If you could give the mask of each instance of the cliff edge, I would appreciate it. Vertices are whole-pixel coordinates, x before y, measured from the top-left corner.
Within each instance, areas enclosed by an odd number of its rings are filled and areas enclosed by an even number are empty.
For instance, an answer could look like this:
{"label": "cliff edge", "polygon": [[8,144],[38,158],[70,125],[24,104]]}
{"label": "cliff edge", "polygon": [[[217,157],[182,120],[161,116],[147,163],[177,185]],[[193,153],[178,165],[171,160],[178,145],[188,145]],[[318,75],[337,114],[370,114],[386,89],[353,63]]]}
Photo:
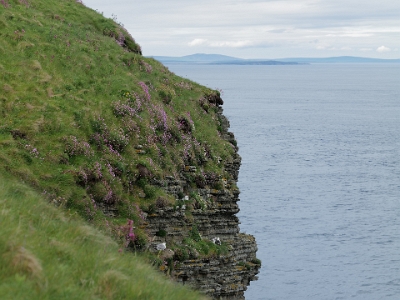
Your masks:
{"label": "cliff edge", "polygon": [[[236,184],[241,160],[237,152],[237,144],[233,134],[228,131],[229,123],[222,113],[223,100],[218,92],[177,76],[156,60],[143,57],[141,48],[123,26],[84,6],[81,1],[69,0],[5,0],[0,2],[0,171],[3,175],[33,189],[49,202],[70,216],[79,216],[90,226],[111,237],[118,244],[121,253],[135,252],[151,265],[183,285],[193,287],[215,298],[242,298],[249,281],[254,280],[261,263],[256,257],[256,242],[252,236],[239,233],[237,217],[239,194]],[[56,254],[63,258],[68,254],[61,251]],[[43,245],[50,242],[44,235]],[[78,278],[80,282],[86,282],[87,278]]]}

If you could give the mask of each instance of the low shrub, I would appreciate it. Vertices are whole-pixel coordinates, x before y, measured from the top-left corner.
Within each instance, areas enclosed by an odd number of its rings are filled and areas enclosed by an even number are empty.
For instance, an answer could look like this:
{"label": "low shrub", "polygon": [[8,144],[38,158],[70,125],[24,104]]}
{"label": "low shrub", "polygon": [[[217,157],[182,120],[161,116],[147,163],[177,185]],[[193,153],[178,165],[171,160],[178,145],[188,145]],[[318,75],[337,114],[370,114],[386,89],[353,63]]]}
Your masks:
{"label": "low shrub", "polygon": [[200,233],[199,233],[197,225],[193,225],[191,231],[189,233],[189,237],[196,242],[200,242],[202,239]]}
{"label": "low shrub", "polygon": [[177,261],[184,262],[182,261],[188,260],[190,256],[189,255],[190,251],[182,247],[183,248],[175,248],[174,251],[174,260]]}
{"label": "low shrub", "polygon": [[161,237],[166,237],[167,233],[165,230],[161,229],[158,231],[157,231],[155,235]]}

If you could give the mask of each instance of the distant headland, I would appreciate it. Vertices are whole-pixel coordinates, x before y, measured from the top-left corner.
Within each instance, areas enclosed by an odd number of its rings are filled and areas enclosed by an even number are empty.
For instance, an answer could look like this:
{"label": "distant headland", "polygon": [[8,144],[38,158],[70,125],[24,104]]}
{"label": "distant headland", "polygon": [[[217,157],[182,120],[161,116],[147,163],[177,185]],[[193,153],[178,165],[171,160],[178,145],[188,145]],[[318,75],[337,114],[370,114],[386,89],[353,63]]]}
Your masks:
{"label": "distant headland", "polygon": [[306,64],[329,63],[400,63],[400,59],[383,59],[359,57],[347,56],[320,58],[306,58],[302,57],[294,58],[266,59],[245,59],[223,55],[217,54],[205,54],[200,53],[179,57],[161,56],[153,56],[151,57],[163,63],[170,64],[196,64],[229,65],[301,65]]}

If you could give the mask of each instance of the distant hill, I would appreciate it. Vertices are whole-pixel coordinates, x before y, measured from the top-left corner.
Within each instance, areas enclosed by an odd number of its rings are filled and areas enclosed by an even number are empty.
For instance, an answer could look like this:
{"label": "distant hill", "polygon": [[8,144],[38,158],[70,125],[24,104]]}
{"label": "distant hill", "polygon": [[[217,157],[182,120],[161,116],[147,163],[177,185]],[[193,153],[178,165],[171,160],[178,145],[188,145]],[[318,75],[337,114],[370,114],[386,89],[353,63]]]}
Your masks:
{"label": "distant hill", "polygon": [[247,65],[288,65],[304,64],[327,63],[400,63],[400,59],[381,59],[360,57],[346,56],[322,58],[308,58],[300,57],[296,58],[264,59],[245,59],[216,54],[204,54],[200,53],[180,57],[158,56],[153,56],[153,58],[163,63],[170,64],[216,64]]}
{"label": "distant hill", "polygon": [[312,63],[400,63],[400,59],[383,59],[369,58],[361,57],[345,56],[341,56],[339,57],[317,58],[294,58],[274,59],[281,62],[290,62],[307,63],[311,64]]}
{"label": "distant hill", "polygon": [[164,62],[188,62],[203,63],[207,63],[233,61],[242,61],[243,59],[224,55],[214,54],[191,54],[193,55],[189,55],[180,57],[158,56],[154,56],[153,58],[159,61]]}
{"label": "distant hill", "polygon": [[157,56],[151,57],[163,63],[184,64],[217,64],[240,65],[286,65],[299,64],[296,62],[287,62],[274,60],[260,59],[245,59],[228,56],[216,54],[195,54],[186,56],[179,57]]}

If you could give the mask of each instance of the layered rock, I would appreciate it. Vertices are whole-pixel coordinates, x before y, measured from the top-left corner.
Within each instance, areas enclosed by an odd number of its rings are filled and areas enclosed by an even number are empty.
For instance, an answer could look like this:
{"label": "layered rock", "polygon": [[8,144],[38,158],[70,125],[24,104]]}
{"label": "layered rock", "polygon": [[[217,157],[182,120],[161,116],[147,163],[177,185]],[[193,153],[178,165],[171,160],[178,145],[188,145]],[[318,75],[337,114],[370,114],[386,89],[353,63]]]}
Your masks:
{"label": "layered rock", "polygon": [[[196,193],[208,204],[201,209],[192,208],[191,213],[187,214],[188,207],[170,208],[159,209],[147,216],[146,230],[150,236],[154,237],[153,242],[165,242],[169,244],[178,243],[188,236],[188,232],[195,226],[203,239],[211,239],[218,236],[222,242],[227,245],[229,249],[227,254],[213,257],[191,259],[185,260],[176,265],[170,273],[171,277],[180,283],[189,285],[216,299],[244,299],[244,292],[251,281],[255,280],[260,266],[259,262],[256,258],[257,245],[254,236],[240,233],[238,214],[239,191],[236,187],[241,160],[237,152],[236,141],[233,134],[228,132],[229,122],[222,114],[222,108],[220,114],[221,135],[232,144],[236,151],[232,160],[224,162],[225,171],[230,174],[231,182],[224,182],[224,188],[218,190],[209,188],[194,188],[190,187],[191,193]],[[189,165],[182,173],[179,180],[171,177],[152,183],[161,187],[170,194],[174,195],[178,199],[190,186],[185,173],[193,170]],[[156,235],[162,229],[166,234],[165,238]]]}

